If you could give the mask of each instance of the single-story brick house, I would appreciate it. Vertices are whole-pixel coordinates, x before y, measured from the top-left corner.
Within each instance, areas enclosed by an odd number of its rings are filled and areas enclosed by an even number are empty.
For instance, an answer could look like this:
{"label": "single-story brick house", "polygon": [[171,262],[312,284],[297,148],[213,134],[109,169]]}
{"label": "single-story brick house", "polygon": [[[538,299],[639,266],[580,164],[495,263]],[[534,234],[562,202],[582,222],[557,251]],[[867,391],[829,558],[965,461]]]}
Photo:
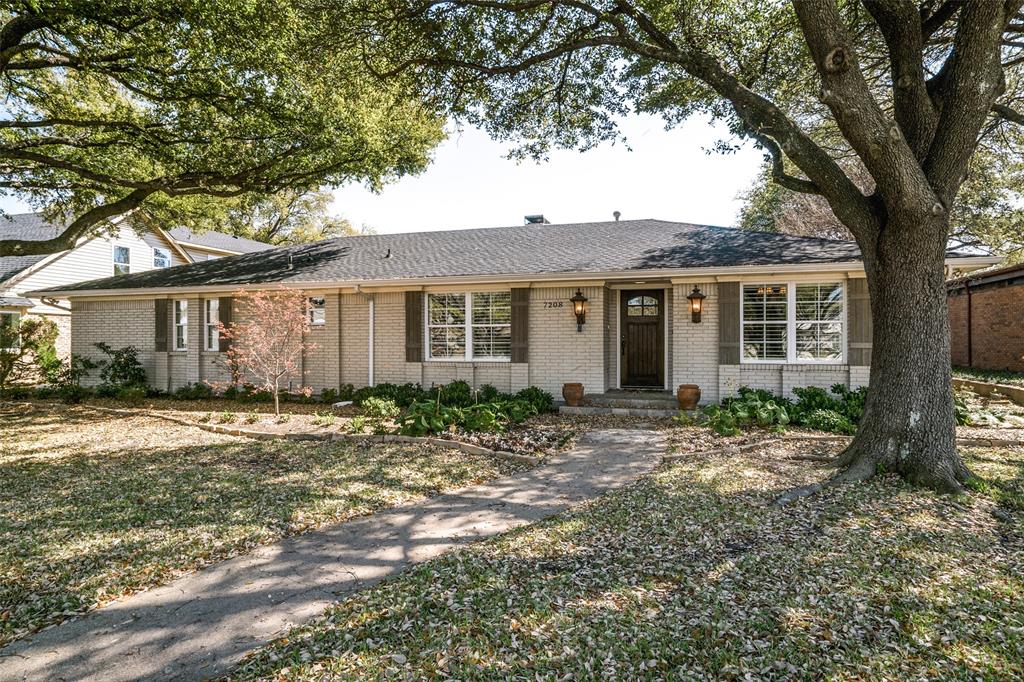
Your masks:
{"label": "single-story brick house", "polygon": [[[744,384],[786,394],[796,385],[866,384],[871,353],[870,309],[859,251],[853,243],[654,220],[621,221],[357,236],[77,284],[44,293],[72,300],[73,353],[95,356],[94,342],[138,346],[152,385],[167,390],[190,382],[226,380],[215,328],[217,320],[239,320],[245,313],[234,294],[241,289],[292,287],[304,289],[312,301],[310,338],[317,347],[304,358],[301,383],[314,389],[388,382],[430,385],[458,379],[507,391],[535,385],[558,395],[564,382],[583,382],[588,394],[633,387],[669,390],[682,383],[700,384],[704,402],[715,401]],[[991,257],[950,254],[960,269],[992,264]],[[701,315],[692,314],[690,297],[695,291],[703,295]],[[585,321],[575,316],[573,297],[585,297]]]}
{"label": "single-story brick house", "polygon": [[947,284],[949,321],[951,332],[951,352],[953,365],[978,369],[1024,371],[1024,263],[961,277]]}

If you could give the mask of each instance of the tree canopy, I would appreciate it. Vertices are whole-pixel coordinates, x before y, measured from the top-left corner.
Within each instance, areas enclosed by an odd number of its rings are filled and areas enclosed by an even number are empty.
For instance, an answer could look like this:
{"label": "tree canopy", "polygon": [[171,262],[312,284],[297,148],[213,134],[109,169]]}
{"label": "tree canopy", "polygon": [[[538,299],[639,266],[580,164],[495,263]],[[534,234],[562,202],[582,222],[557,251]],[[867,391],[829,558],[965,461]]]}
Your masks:
{"label": "tree canopy", "polygon": [[[585,148],[617,136],[616,118],[631,111],[659,113],[672,125],[699,111],[726,122],[737,139],[751,139],[765,151],[773,181],[790,191],[819,196],[860,247],[872,313],[871,389],[857,436],[840,461],[844,468],[831,482],[861,480],[881,469],[900,473],[913,482],[942,490],[959,490],[971,475],[956,452],[951,385],[944,263],[958,197],[979,147],[1002,163],[1019,149],[1019,125],[1024,124],[1024,19],[1020,0],[795,0],[791,2],[721,2],[717,0],[352,0],[322,5],[336,26],[356,26],[370,67],[386,82],[411,77],[416,93],[502,138],[519,140],[521,153],[542,156],[553,146]],[[849,169],[862,168],[871,182],[859,186]],[[719,147],[727,152],[737,140],[724,140]]]}
{"label": "tree canopy", "polygon": [[329,208],[334,196],[330,192],[323,190],[304,192],[289,189],[267,196],[248,196],[229,208],[221,229],[235,235],[277,245],[290,245],[308,243],[330,238],[366,233],[367,229],[357,229],[345,218],[331,214]]}
{"label": "tree canopy", "polygon": [[443,138],[442,120],[415,100],[402,96],[398,80],[387,86],[369,77],[354,46],[335,42],[329,50],[311,50],[324,33],[318,16],[287,0],[203,2],[26,0],[7,4],[0,12],[0,76],[6,100],[0,117],[0,191],[45,209],[49,217],[66,228],[49,241],[0,240],[0,255],[46,253],[71,247],[77,239],[108,227],[106,220],[144,208],[150,219],[179,220],[208,211],[210,199],[308,189],[354,181],[377,186],[393,177],[422,170],[428,162],[430,150]]}

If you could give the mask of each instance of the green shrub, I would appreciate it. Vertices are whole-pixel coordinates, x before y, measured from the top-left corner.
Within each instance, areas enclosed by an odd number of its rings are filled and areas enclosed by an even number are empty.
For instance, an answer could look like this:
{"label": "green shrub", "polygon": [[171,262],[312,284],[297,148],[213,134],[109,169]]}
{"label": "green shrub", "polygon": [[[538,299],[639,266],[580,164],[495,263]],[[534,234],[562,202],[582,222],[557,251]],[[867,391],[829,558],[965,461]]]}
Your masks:
{"label": "green shrub", "polygon": [[213,420],[213,414],[208,412],[201,415],[198,419],[199,423],[208,423]]}
{"label": "green shrub", "polygon": [[114,397],[119,401],[134,404],[138,404],[144,401],[147,397],[147,391],[145,387],[141,386],[130,386],[119,389]]}
{"label": "green shrub", "polygon": [[236,413],[225,411],[220,414],[218,418],[218,422],[222,424],[227,424],[236,422],[237,417]]}
{"label": "green shrub", "polygon": [[115,395],[118,389],[140,386],[144,387],[147,382],[145,370],[138,358],[138,349],[130,345],[115,350],[105,343],[100,342],[93,345],[108,357],[100,363],[100,373],[101,385],[112,387]]}
{"label": "green shrub", "polygon": [[435,386],[431,392],[431,397],[438,399],[445,405],[459,407],[467,407],[477,402],[474,398],[474,393],[468,382],[462,380],[458,380],[445,385]]}
{"label": "green shrub", "polygon": [[707,425],[721,435],[733,435],[739,432],[740,427],[752,425],[782,431],[790,422],[789,410],[791,406],[790,401],[776,397],[768,391],[751,389],[747,387],[740,387],[738,396],[725,399],[720,406],[713,405],[705,407],[703,412]]}
{"label": "green shrub", "polygon": [[331,412],[327,411],[325,412],[316,412],[313,416],[313,425],[324,427],[329,427],[334,425],[337,416]]}
{"label": "green shrub", "polygon": [[361,415],[352,418],[347,425],[347,432],[355,434],[359,434],[363,432],[367,423],[367,418]]}
{"label": "green shrub", "polygon": [[816,409],[803,416],[802,421],[802,425],[812,429],[828,432],[853,435],[856,431],[856,426],[844,415],[834,410],[828,409]]}
{"label": "green shrub", "polygon": [[514,395],[514,400],[529,403],[534,409],[536,414],[541,414],[552,411],[554,407],[554,399],[551,394],[537,387],[531,386],[521,390]]}
{"label": "green shrub", "polygon": [[477,392],[477,400],[481,403],[487,403],[496,402],[509,396],[500,392],[497,388],[490,384],[483,384]]}
{"label": "green shrub", "polygon": [[184,385],[175,390],[171,397],[177,400],[204,400],[212,398],[214,394],[213,390],[209,385],[199,382]]}
{"label": "green shrub", "polygon": [[245,424],[255,424],[260,421],[260,417],[258,413],[251,412],[246,415],[243,420]]}
{"label": "green shrub", "polygon": [[395,401],[372,397],[364,401],[363,405],[366,415],[372,419],[393,419],[399,415],[400,410]]}

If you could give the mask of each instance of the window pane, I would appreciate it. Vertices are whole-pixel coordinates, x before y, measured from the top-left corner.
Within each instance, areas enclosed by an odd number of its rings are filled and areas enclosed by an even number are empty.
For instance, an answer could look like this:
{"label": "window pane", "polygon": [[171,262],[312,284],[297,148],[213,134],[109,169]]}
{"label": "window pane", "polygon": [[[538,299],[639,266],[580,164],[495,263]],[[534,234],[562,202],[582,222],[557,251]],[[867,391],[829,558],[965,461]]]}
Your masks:
{"label": "window pane", "polygon": [[473,294],[472,305],[473,331],[473,357],[506,359],[510,357],[511,341],[511,292],[484,292]]}
{"label": "window pane", "polygon": [[777,321],[782,322],[787,320],[787,291],[785,286],[775,285],[743,285],[743,317],[746,322],[761,321]]}
{"label": "window pane", "polygon": [[160,268],[169,267],[171,263],[171,259],[169,251],[160,247],[154,247],[153,251],[154,257],[154,262],[153,264],[155,268]]}
{"label": "window pane", "polygon": [[787,356],[787,325],[776,323],[744,323],[743,350],[744,358],[755,360],[785,360]]}
{"label": "window pane", "polygon": [[431,357],[440,358],[465,358],[465,329],[461,327],[437,327],[430,330],[431,348]]}
{"label": "window pane", "polygon": [[840,360],[842,356],[842,325],[837,323],[818,323],[802,322],[797,324],[796,331],[797,358],[808,360]]}
{"label": "window pane", "polygon": [[326,324],[326,302],[324,297],[309,297],[309,321],[311,325],[319,326]]}
{"label": "window pane", "polygon": [[499,358],[504,359],[510,357],[511,341],[511,326],[486,326],[484,327],[474,327],[473,334],[473,356],[479,358]]}
{"label": "window pane", "polygon": [[465,325],[465,296],[461,294],[430,294],[428,298],[429,308],[429,325]]}
{"label": "window pane", "polygon": [[843,286],[837,282],[827,284],[816,284],[798,285],[796,294],[797,302],[796,319],[814,321],[841,321],[843,312],[842,306]]}

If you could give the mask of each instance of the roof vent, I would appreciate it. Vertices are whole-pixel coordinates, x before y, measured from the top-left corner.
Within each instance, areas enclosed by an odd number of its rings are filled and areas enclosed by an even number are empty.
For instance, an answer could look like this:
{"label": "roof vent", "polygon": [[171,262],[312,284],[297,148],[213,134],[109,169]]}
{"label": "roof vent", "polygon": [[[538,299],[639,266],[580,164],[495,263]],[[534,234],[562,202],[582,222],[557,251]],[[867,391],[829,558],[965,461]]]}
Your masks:
{"label": "roof vent", "polygon": [[537,214],[533,215],[528,215],[524,216],[524,220],[526,225],[535,224],[550,224],[550,221],[547,220],[543,214]]}

